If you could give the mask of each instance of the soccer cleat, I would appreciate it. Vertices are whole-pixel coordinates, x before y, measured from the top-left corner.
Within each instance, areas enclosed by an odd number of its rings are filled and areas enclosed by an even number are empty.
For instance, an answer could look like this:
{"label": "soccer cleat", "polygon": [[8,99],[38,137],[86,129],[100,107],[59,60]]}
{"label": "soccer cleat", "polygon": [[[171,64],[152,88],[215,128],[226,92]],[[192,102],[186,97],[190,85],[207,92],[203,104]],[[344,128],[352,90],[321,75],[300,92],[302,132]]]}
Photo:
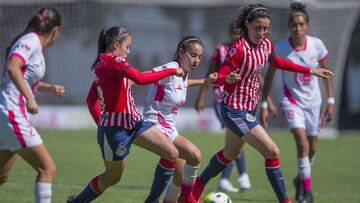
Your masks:
{"label": "soccer cleat", "polygon": [[232,192],[236,193],[239,192],[239,189],[234,187],[233,186],[232,184],[228,179],[222,178],[219,183],[218,189],[222,191],[228,192]]}
{"label": "soccer cleat", "polygon": [[288,199],[281,202],[282,203],[292,203],[292,201]]}
{"label": "soccer cleat", "polygon": [[313,201],[313,196],[311,191],[305,191],[303,197],[303,201],[302,199],[301,203],[312,203]]}
{"label": "soccer cleat", "polygon": [[250,179],[247,173],[243,173],[238,179],[237,181],[239,185],[240,189],[244,190],[252,188],[251,187]]}
{"label": "soccer cleat", "polygon": [[178,203],[198,203],[198,201],[194,199],[195,198],[191,195],[186,197],[182,196],[179,196],[178,201]]}
{"label": "soccer cleat", "polygon": [[76,203],[76,195],[70,195],[67,200],[66,202],[69,203]]}
{"label": "soccer cleat", "polygon": [[204,192],[205,186],[200,182],[200,178],[198,176],[195,180],[193,187],[192,194],[193,198],[194,196],[195,201],[198,201],[200,203],[202,202],[201,196],[202,198],[202,193]]}
{"label": "soccer cleat", "polygon": [[293,183],[293,184],[295,188],[295,200],[299,202],[302,202],[304,198],[304,190],[303,186],[299,180],[298,176],[294,178]]}

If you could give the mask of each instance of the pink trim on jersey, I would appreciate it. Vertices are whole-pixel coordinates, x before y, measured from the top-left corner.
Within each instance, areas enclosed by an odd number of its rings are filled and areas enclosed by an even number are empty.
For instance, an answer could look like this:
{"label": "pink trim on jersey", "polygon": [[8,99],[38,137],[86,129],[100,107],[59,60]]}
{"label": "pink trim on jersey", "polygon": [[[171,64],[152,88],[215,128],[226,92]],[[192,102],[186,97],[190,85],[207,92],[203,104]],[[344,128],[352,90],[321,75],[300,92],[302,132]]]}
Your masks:
{"label": "pink trim on jersey", "polygon": [[157,84],[156,87],[157,88],[156,93],[154,99],[154,101],[159,101],[159,102],[163,101],[165,94],[165,90],[164,85]]}
{"label": "pink trim on jersey", "polygon": [[328,54],[329,53],[325,54],[326,55],[322,57],[319,61],[320,64],[323,60],[327,59],[328,55]]}
{"label": "pink trim on jersey", "polygon": [[26,59],[25,61],[24,57],[17,53],[12,53],[9,58],[9,59],[14,56],[17,57],[22,60],[24,67],[26,63]]}
{"label": "pink trim on jersey", "polygon": [[26,120],[28,120],[26,112],[26,108],[23,94],[20,94],[19,97],[19,106],[21,114],[23,115]]}
{"label": "pink trim on jersey", "polygon": [[171,129],[171,127],[166,121],[160,113],[159,111],[157,116],[159,117],[157,119],[160,125],[165,128],[170,129]]}
{"label": "pink trim on jersey", "polygon": [[286,85],[284,85],[284,93],[287,98],[291,104],[297,105],[297,102],[295,98],[291,93]]}
{"label": "pink trim on jersey", "polygon": [[293,43],[292,42],[290,36],[288,39],[290,46],[291,44],[292,49],[298,52],[301,51],[305,51],[307,46],[307,37],[305,37],[305,41],[304,48],[302,49],[297,49]]}
{"label": "pink trim on jersey", "polygon": [[17,123],[15,119],[15,115],[14,112],[9,110],[8,113],[8,118],[10,122],[12,125],[13,131],[15,134],[17,138],[17,139],[21,145],[23,149],[24,148],[27,147],[22,133],[21,132],[20,127],[19,129],[19,124]]}

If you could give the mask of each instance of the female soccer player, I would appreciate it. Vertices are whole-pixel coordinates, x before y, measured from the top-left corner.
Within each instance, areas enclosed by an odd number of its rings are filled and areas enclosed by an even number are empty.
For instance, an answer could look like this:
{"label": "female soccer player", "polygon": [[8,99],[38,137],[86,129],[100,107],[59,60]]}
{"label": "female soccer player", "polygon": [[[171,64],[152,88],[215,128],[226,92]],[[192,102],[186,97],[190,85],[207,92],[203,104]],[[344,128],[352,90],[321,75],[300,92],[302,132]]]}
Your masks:
{"label": "female soccer player", "polygon": [[[247,173],[246,174],[245,155],[244,150],[241,150],[240,155],[233,161],[229,163],[222,173],[219,183],[218,188],[221,190],[228,192],[239,192],[239,189],[233,186],[229,179],[233,166],[233,162],[236,164],[239,174],[238,182],[241,189],[250,189],[251,185],[249,177]],[[218,45],[215,50],[215,52],[212,57],[209,69],[207,75],[218,71],[219,68],[225,60],[226,55],[230,47],[234,41],[238,38],[238,34],[232,21],[229,28],[229,35],[231,42]],[[214,110],[217,117],[220,123],[222,128],[225,128],[224,123],[221,117],[220,109],[222,101],[224,95],[223,86],[214,86]],[[204,107],[205,101],[204,103],[205,92],[209,89],[207,86],[203,85],[200,90],[195,104],[195,109],[200,112]]]}
{"label": "female soccer player", "polygon": [[[175,167],[175,161],[178,156],[178,151],[174,145],[150,122],[143,120],[134,102],[131,90],[131,82],[141,85],[149,84],[172,75],[182,76],[184,71],[180,68],[174,69],[167,69],[153,73],[143,73],[139,71],[129,63],[126,59],[129,53],[132,42],[132,38],[129,32],[125,28],[117,27],[113,27],[101,30],[98,40],[98,55],[92,67],[95,74],[95,79],[88,94],[87,103],[90,112],[98,126],[97,139],[104,159],[105,171],[101,174],[93,178],[81,193],[76,196],[70,196],[67,202],[91,202],[99,196],[109,187],[117,183],[120,179],[125,166],[125,159],[128,154],[132,143],[159,155],[168,164],[163,166],[166,173],[172,174]],[[166,182],[161,183],[166,185]]]}
{"label": "female soccer player", "polygon": [[[195,202],[192,198],[191,193],[193,184],[201,158],[200,150],[191,142],[183,136],[179,135],[175,125],[174,117],[177,113],[179,107],[185,103],[187,91],[188,87],[205,84],[209,85],[216,80],[215,74],[210,75],[207,79],[192,80],[188,78],[189,72],[196,69],[202,58],[204,46],[200,39],[194,36],[185,36],[178,44],[174,60],[168,63],[152,69],[153,73],[166,69],[175,69],[181,67],[184,71],[185,75],[181,78],[173,76],[163,79],[151,85],[144,109],[144,115],[145,119],[154,123],[173,143],[179,151],[179,158],[177,162],[173,181],[169,183],[164,199],[165,203],[188,202]],[[152,202],[160,197],[165,188],[159,187],[159,183],[165,182],[159,176],[164,170],[161,166],[161,161],[155,171],[155,175],[149,196],[145,202]],[[179,194],[181,184],[181,194]],[[169,181],[170,177],[166,180]]]}
{"label": "female soccer player", "polygon": [[[311,162],[314,157],[317,145],[317,136],[319,135],[320,123],[321,94],[317,78],[308,74],[293,73],[281,71],[283,91],[279,91],[280,95],[281,106],[296,143],[297,149],[297,159],[298,175],[295,180],[296,186],[296,192],[295,199],[300,202],[308,203],[313,201],[311,189]],[[328,59],[327,61],[328,52],[322,41],[318,38],[307,35],[309,23],[309,17],[304,5],[300,3],[291,3],[290,10],[289,21],[288,25],[290,33],[290,37],[279,42],[275,47],[279,55],[295,63],[315,69],[319,67],[328,69]],[[325,114],[328,122],[332,120],[335,109],[335,101],[333,92],[331,79],[324,80],[328,97],[326,110]],[[275,69],[271,67],[266,75],[265,86],[263,94],[265,99],[269,93]],[[266,126],[268,123],[267,108],[262,108],[261,115],[261,120]],[[262,102],[262,106],[266,107],[266,102]]]}
{"label": "female soccer player", "polygon": [[264,6],[260,4],[251,4],[243,7],[236,23],[241,32],[241,36],[233,44],[227,55],[226,61],[220,68],[218,72],[218,84],[224,84],[225,95],[221,109],[221,114],[227,129],[225,147],[213,156],[209,164],[202,173],[196,180],[192,192],[196,200],[200,199],[205,186],[211,178],[219,174],[231,160],[235,159],[238,155],[245,142],[246,142],[256,149],[265,159],[265,168],[268,179],[280,203],[291,202],[287,197],[284,180],[280,168],[279,150],[271,138],[258,122],[255,116],[256,108],[259,98],[259,83],[258,74],[263,68],[267,60],[272,66],[286,70],[324,77],[331,77],[333,73],[325,69],[312,69],[301,66],[280,58],[274,51],[273,45],[267,37],[270,31],[271,21],[270,11]]}
{"label": "female soccer player", "polygon": [[63,86],[59,85],[49,84],[41,81],[45,73],[45,60],[42,50],[52,45],[58,38],[60,34],[61,21],[61,17],[57,10],[52,8],[41,8],[37,14],[32,17],[24,31],[16,37],[6,51],[6,67],[4,71],[3,80],[0,89],[0,185],[7,180],[18,154],[37,171],[35,186],[35,202],[40,203],[51,202],[51,184],[56,171],[56,166],[42,140],[40,136],[30,122],[28,112],[34,114],[38,114],[38,105],[34,96],[36,90],[44,92],[52,93],[58,96],[63,96],[65,91]]}

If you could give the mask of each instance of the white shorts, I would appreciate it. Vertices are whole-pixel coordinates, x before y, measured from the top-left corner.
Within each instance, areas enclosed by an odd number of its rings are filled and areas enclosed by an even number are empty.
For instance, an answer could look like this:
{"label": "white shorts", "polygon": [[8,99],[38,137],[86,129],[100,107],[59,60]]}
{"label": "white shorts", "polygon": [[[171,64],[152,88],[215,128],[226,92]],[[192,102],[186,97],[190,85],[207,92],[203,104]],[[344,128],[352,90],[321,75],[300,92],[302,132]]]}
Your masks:
{"label": "white shorts", "polygon": [[157,115],[159,116],[149,116],[144,119],[153,123],[160,131],[166,135],[171,142],[173,142],[179,134],[176,128],[175,123],[174,121],[165,120],[161,115]]}
{"label": "white shorts", "polygon": [[20,110],[16,111],[7,110],[7,109],[0,108],[0,150],[5,150],[14,151],[18,150],[22,148],[28,148],[36,146],[42,144],[43,142],[40,136],[34,127],[30,123],[26,114],[26,112],[21,112]]}
{"label": "white shorts", "polygon": [[320,126],[321,121],[320,117],[321,111],[321,106],[310,108],[312,109],[303,109],[300,107],[296,105],[286,101],[282,101],[284,102],[281,102],[282,111],[284,115],[290,129],[297,128],[301,128],[305,129],[305,133],[309,136],[315,136],[319,135],[320,129],[321,124]]}

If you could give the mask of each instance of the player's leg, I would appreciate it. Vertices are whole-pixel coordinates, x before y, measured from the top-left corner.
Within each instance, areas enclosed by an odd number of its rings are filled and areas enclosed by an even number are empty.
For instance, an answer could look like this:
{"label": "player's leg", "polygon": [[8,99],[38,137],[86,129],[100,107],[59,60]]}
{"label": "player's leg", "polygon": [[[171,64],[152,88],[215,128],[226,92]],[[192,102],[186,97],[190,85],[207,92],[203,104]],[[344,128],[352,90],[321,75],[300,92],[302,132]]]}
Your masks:
{"label": "player's leg", "polygon": [[176,161],[176,167],[172,178],[167,187],[165,192],[164,197],[163,203],[176,203],[178,200],[180,193],[181,189],[182,175],[182,169],[185,165],[186,161],[184,159],[178,158]]}
{"label": "player's leg", "polygon": [[196,200],[200,199],[205,186],[212,178],[216,176],[224,170],[228,164],[238,156],[245,142],[241,137],[231,131],[232,130],[226,129],[226,139],[224,148],[218,152],[213,156],[204,170],[200,175],[200,176],[196,178],[193,190],[193,195]]}
{"label": "player's leg", "polygon": [[286,193],[286,189],[284,179],[282,173],[280,169],[280,152],[278,148],[271,138],[259,123],[253,128],[243,137],[245,141],[258,151],[265,159],[265,166],[266,174],[271,185],[280,203],[281,202],[291,202],[288,198]]}
{"label": "player's leg", "polygon": [[51,202],[51,198],[52,192],[51,188],[53,179],[56,172],[56,166],[46,147],[42,144],[29,148],[23,148],[15,152],[20,156],[34,168],[37,172],[36,182],[34,187],[35,189],[35,203],[47,203]]}
{"label": "player's leg", "polygon": [[239,185],[240,189],[244,190],[246,189],[250,189],[251,187],[250,179],[248,174],[246,173],[246,169],[245,154],[244,149],[242,149],[239,156],[234,160],[235,163],[237,167],[239,175],[239,177],[237,181]]}
{"label": "player's leg", "polygon": [[16,154],[17,153],[6,150],[0,150],[0,185],[4,184],[8,179],[9,176],[12,168],[16,160]]}
{"label": "player's leg", "polygon": [[149,195],[145,201],[146,203],[158,201],[159,198],[164,191],[169,182],[170,181],[174,171],[176,163],[176,159],[178,156],[178,151],[174,145],[170,141],[162,132],[155,127],[151,127],[145,131],[133,141],[134,144],[140,147],[148,150],[154,153],[160,155],[161,159],[156,167],[153,181]]}
{"label": "player's leg", "polygon": [[186,161],[185,165],[181,168],[182,173],[181,186],[181,192],[178,203],[179,202],[189,202],[191,198],[191,193],[193,186],[194,181],[200,164],[201,158],[201,153],[198,147],[183,136],[177,136],[175,140],[173,142],[179,151],[179,157],[182,159],[186,160]]}

